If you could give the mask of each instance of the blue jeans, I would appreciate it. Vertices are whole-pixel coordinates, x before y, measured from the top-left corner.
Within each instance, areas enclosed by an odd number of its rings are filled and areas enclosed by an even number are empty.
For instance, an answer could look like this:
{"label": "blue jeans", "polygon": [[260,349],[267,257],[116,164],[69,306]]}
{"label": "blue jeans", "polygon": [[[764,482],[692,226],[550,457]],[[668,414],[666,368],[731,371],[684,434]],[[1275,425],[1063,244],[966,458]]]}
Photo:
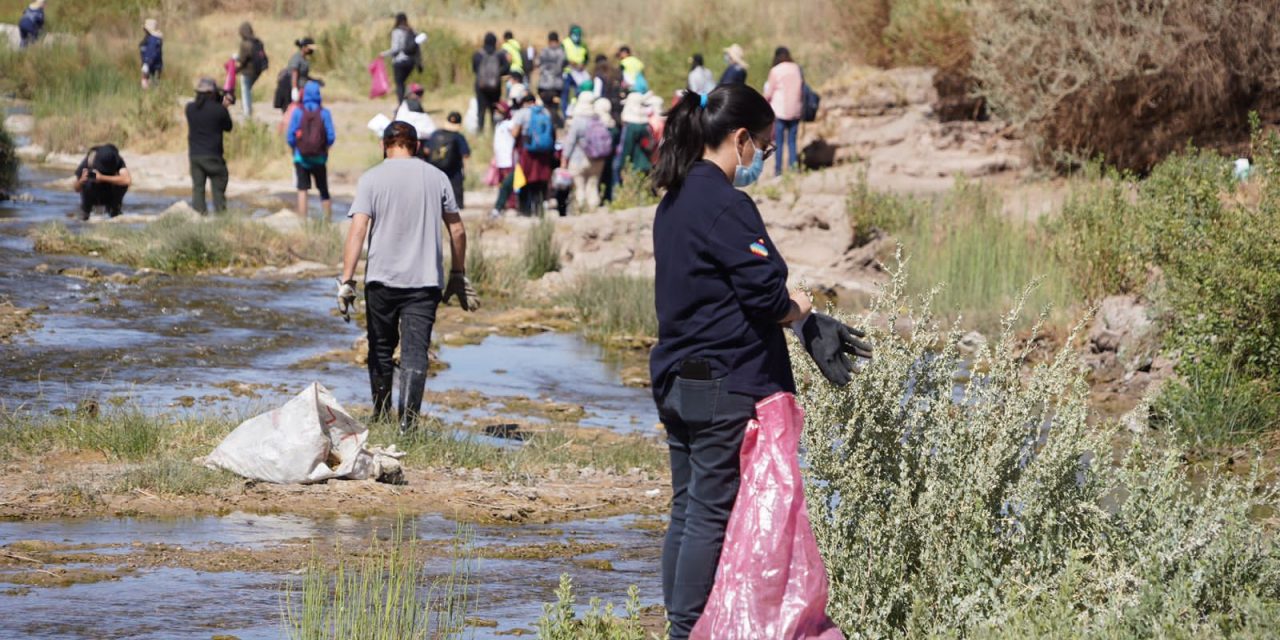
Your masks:
{"label": "blue jeans", "polygon": [[252,117],[252,88],[257,78],[252,78],[242,73],[239,77],[239,81],[241,92],[241,102],[244,115],[247,117]]}
{"label": "blue jeans", "polygon": [[785,141],[785,150],[788,154],[787,169],[793,168],[798,163],[797,148],[797,140],[799,120],[785,120],[777,119],[775,123],[775,143],[777,147],[775,154],[775,175],[781,175],[783,171],[783,154]]}

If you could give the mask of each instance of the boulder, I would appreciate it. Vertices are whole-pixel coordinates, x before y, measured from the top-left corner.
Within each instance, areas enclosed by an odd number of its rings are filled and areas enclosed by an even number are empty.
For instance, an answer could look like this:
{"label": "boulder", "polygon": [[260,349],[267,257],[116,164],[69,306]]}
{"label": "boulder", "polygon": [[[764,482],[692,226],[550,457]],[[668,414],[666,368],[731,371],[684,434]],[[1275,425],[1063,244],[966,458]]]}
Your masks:
{"label": "boulder", "polygon": [[303,227],[304,220],[293,211],[288,209],[281,209],[275,213],[256,220],[260,223],[280,233],[287,233],[299,230]]}
{"label": "boulder", "polygon": [[35,121],[34,117],[28,114],[16,114],[8,116],[4,120],[4,129],[13,135],[20,136],[29,136],[34,130]]}
{"label": "boulder", "polygon": [[193,209],[189,203],[184,200],[179,200],[166,209],[163,213],[164,216],[173,215],[192,218],[199,218],[200,214]]}
{"label": "boulder", "polygon": [[21,40],[20,31],[17,25],[11,24],[0,24],[0,47],[4,47],[12,50],[16,50],[20,48]]}

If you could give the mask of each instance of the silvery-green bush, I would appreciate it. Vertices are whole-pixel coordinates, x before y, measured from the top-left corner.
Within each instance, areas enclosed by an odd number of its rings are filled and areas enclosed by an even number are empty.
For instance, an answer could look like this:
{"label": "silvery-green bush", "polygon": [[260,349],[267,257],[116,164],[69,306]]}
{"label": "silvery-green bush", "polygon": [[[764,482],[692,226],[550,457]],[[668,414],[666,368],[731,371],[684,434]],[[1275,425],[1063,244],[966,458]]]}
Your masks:
{"label": "silvery-green bush", "polygon": [[1188,467],[1177,450],[1149,428],[1138,436],[1115,424],[1090,425],[1087,386],[1073,343],[1031,365],[1008,320],[1002,335],[974,351],[961,351],[959,332],[931,315],[929,298],[908,300],[899,270],[865,317],[850,323],[899,328],[871,330],[876,352],[850,386],[840,390],[826,383],[802,352],[794,357],[806,419],[804,438],[807,503],[831,580],[829,613],[849,637],[1216,637],[1280,629],[1280,552],[1262,520],[1278,494],[1255,473],[1248,478]]}

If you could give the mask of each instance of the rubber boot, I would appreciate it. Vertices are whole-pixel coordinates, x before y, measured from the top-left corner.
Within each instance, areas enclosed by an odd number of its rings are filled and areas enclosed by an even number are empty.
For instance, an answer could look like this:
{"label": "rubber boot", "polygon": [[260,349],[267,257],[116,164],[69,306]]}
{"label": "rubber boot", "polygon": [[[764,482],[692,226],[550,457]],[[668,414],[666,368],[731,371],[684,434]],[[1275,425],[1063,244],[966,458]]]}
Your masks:
{"label": "rubber boot", "polygon": [[416,432],[421,418],[421,406],[425,388],[426,376],[424,372],[402,370],[399,404],[400,435],[406,435]]}
{"label": "rubber boot", "polygon": [[380,375],[370,375],[373,404],[373,422],[380,422],[389,419],[391,406],[393,383],[393,378],[392,374]]}

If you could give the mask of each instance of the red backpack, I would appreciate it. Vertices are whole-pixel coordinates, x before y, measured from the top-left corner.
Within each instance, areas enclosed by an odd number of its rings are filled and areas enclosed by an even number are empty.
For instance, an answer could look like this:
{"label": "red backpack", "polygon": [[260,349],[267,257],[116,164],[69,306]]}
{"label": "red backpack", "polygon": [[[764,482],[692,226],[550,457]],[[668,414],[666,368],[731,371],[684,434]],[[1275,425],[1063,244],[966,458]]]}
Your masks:
{"label": "red backpack", "polygon": [[312,111],[308,111],[304,109],[299,127],[296,133],[296,147],[299,153],[305,157],[327,156],[327,133],[322,114],[322,108]]}

